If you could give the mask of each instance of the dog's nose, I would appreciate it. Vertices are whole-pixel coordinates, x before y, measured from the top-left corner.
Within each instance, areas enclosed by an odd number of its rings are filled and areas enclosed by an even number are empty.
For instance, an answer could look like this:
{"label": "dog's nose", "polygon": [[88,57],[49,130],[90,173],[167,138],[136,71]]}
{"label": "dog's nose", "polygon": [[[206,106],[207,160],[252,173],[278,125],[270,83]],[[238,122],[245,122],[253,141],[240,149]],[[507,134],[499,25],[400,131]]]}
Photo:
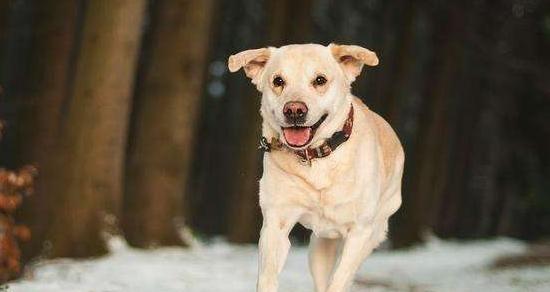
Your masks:
{"label": "dog's nose", "polygon": [[305,123],[305,118],[307,114],[308,110],[308,109],[305,103],[301,102],[294,101],[290,101],[285,104],[283,108],[283,113],[285,117],[287,122],[291,124],[301,124]]}

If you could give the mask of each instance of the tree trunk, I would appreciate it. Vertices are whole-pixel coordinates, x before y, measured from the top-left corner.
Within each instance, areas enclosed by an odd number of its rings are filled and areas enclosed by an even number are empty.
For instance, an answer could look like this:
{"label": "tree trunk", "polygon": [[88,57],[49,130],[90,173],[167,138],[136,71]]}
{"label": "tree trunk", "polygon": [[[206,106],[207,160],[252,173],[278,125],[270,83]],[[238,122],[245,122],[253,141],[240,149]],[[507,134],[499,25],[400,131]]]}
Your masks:
{"label": "tree trunk", "polygon": [[[233,195],[235,175],[241,162],[236,154],[239,149],[241,136],[244,132],[244,128],[247,124],[251,113],[243,108],[258,98],[252,87],[247,79],[237,74],[229,74],[226,69],[227,55],[244,49],[266,45],[260,41],[261,30],[251,29],[264,27],[264,19],[262,11],[263,2],[251,0],[239,0],[237,1],[220,1],[214,18],[219,19],[224,24],[217,26],[212,43],[210,57],[212,61],[207,90],[204,99],[201,125],[196,137],[201,144],[196,150],[193,176],[195,177],[190,185],[193,189],[192,207],[187,209],[186,217],[191,219],[190,224],[196,229],[200,229],[202,233],[208,235],[225,233],[229,229],[228,220],[235,201]],[[257,108],[253,115],[258,115]]]}
{"label": "tree trunk", "polygon": [[[3,63],[5,43],[7,39],[8,31],[8,27],[10,10],[10,0],[0,0],[0,71],[1,73]],[[2,84],[0,84],[0,96],[2,95],[3,89]]]}
{"label": "tree trunk", "polygon": [[76,32],[77,2],[72,0],[47,0],[37,2],[33,12],[34,23],[33,27],[32,46],[25,81],[26,86],[19,92],[14,93],[22,104],[18,117],[18,154],[18,164],[32,163],[40,169],[40,175],[35,184],[36,191],[34,195],[28,198],[18,214],[21,221],[29,225],[33,234],[32,241],[24,245],[24,257],[28,258],[37,255],[41,250],[52,205],[51,177],[56,175],[57,169],[53,165],[51,154],[54,150],[63,103],[67,95],[71,64],[71,60]]}
{"label": "tree trunk", "polygon": [[[438,19],[433,23],[436,29],[434,47],[441,46],[441,50],[437,52],[441,57],[433,61],[431,72],[428,76],[435,76],[426,80],[426,98],[422,107],[424,111],[420,114],[419,128],[410,165],[415,169],[410,174],[410,183],[404,192],[402,208],[396,217],[399,222],[392,240],[396,247],[408,246],[423,241],[423,232],[430,227],[432,216],[438,212],[434,210],[446,184],[448,150],[448,120],[446,112],[448,108],[448,96],[452,83],[452,77],[456,70],[457,60],[460,56],[457,49],[459,42],[463,35],[463,29],[461,31],[460,14],[451,8],[443,18],[438,11],[434,11],[434,18]],[[453,38],[447,38],[450,34]]]}
{"label": "tree trunk", "polygon": [[310,34],[312,23],[311,15],[312,7],[312,0],[282,0],[280,1],[267,1],[268,36],[269,46],[281,46],[296,43],[306,43],[311,39]]}
{"label": "tree trunk", "polygon": [[106,247],[101,235],[105,213],[117,213],[118,204],[122,191],[122,181],[128,114],[137,56],[142,28],[142,21],[146,4],[146,0],[98,0],[88,2],[85,14],[82,39],[77,62],[72,98],[67,108],[67,116],[60,136],[61,144],[59,148],[63,168],[57,169],[59,180],[54,193],[59,196],[55,202],[59,204],[55,211],[50,231],[52,246],[51,256],[56,257],[60,256],[79,257],[98,255],[106,252]]}
{"label": "tree trunk", "polygon": [[[397,19],[398,22],[396,36],[392,36],[397,44],[395,44],[396,50],[394,54],[394,59],[386,60],[389,64],[384,66],[389,69],[381,72],[386,74],[381,74],[378,88],[381,89],[377,94],[378,98],[383,98],[383,106],[381,109],[383,115],[394,127],[402,124],[400,111],[402,107],[407,80],[410,76],[410,72],[416,58],[412,56],[412,48],[416,33],[414,23],[417,18],[418,3],[411,1],[406,1],[404,9],[398,9],[399,13]],[[403,5],[403,3],[397,3],[397,5]],[[388,53],[386,52],[379,52],[382,54]],[[390,38],[388,35],[384,37]]]}
{"label": "tree trunk", "polygon": [[260,106],[259,98],[251,94],[247,94],[249,101],[245,103],[244,111],[248,113],[249,118],[241,129],[242,133],[237,150],[238,163],[234,172],[232,194],[233,202],[229,207],[229,212],[227,230],[227,236],[229,241],[237,243],[247,243],[257,241],[261,224],[260,210],[258,204],[258,193],[259,189],[258,182],[261,172],[261,156],[257,147],[259,139],[261,135],[261,119],[258,110]]}
{"label": "tree trunk", "polygon": [[125,194],[123,209],[123,230],[128,241],[132,246],[143,247],[162,245],[176,245],[183,244],[178,234],[178,223],[182,221],[182,213],[188,176],[191,164],[194,136],[206,64],[214,1],[210,0],[181,1],[177,0],[161,0],[156,3],[152,26],[151,45],[138,87],[133,119],[134,123],[130,143]]}

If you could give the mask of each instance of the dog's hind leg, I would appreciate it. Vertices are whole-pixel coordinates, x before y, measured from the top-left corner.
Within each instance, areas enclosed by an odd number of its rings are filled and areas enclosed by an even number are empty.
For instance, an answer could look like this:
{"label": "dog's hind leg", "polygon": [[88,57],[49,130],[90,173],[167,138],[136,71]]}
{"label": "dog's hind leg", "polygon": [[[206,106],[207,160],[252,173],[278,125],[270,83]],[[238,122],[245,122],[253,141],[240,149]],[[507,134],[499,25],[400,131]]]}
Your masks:
{"label": "dog's hind leg", "polygon": [[309,246],[309,263],[310,269],[314,282],[316,292],[324,292],[326,289],[336,262],[337,251],[340,240],[338,239],[321,238],[316,236],[312,233]]}

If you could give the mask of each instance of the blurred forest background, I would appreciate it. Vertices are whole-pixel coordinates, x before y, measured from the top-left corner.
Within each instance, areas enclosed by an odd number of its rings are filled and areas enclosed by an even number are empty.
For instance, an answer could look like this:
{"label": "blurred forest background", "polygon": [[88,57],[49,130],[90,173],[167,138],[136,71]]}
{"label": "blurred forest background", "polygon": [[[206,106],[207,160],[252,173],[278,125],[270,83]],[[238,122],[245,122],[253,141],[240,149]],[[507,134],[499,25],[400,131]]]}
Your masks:
{"label": "blurred forest background", "polygon": [[[261,153],[256,150],[260,132],[259,95],[243,74],[227,74],[226,57],[245,49],[294,43],[357,44],[378,52],[380,66],[366,70],[354,84],[353,91],[394,126],[407,152],[402,208],[391,221],[391,241],[396,248],[421,242],[427,230],[442,238],[477,238],[503,235],[532,240],[550,236],[550,1],[536,0],[401,1],[391,0],[290,0],[268,1],[246,0],[0,0],[0,118],[5,123],[0,149],[0,165],[13,170],[32,163],[38,168],[33,195],[27,196],[15,214],[16,221],[29,227],[33,238],[22,245],[23,257],[87,257],[106,253],[104,233],[122,233],[133,247],[185,245],[180,232],[185,225],[201,238],[220,235],[237,244],[257,241],[261,220],[257,199],[257,181],[261,174]],[[305,230],[298,228],[293,233],[298,240],[307,239]]]}

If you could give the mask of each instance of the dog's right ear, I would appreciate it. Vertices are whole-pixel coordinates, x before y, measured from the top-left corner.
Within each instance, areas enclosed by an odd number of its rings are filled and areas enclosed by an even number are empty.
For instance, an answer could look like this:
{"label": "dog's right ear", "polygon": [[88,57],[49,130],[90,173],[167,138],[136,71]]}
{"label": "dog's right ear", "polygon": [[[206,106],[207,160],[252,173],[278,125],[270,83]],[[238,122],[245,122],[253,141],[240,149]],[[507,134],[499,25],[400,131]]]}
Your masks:
{"label": "dog's right ear", "polygon": [[250,78],[253,84],[258,85],[259,80],[265,66],[271,54],[270,48],[262,48],[260,49],[254,49],[243,51],[229,57],[228,62],[228,67],[231,72],[235,72],[244,67],[245,75]]}

